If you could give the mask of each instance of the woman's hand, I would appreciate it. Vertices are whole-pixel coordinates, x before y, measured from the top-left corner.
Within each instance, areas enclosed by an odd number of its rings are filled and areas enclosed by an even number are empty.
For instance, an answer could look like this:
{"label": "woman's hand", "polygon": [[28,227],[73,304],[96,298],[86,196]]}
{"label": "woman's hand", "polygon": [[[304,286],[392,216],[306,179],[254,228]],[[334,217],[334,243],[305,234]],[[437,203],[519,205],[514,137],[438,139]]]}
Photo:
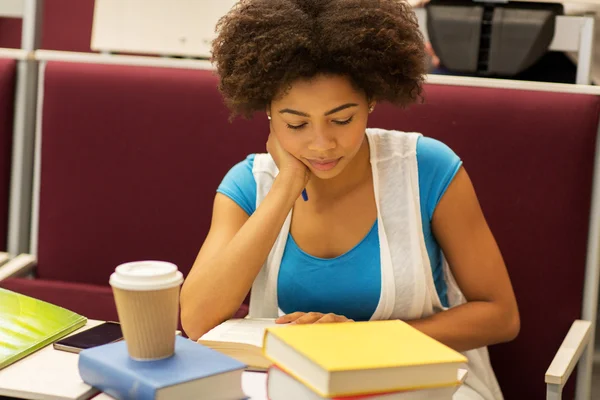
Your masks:
{"label": "woman's hand", "polygon": [[333,313],[326,314],[315,312],[311,312],[307,313],[303,312],[294,312],[277,318],[275,322],[278,324],[284,324],[288,323],[299,324],[324,323],[350,322],[354,322],[354,320],[346,318],[345,316],[333,314]]}
{"label": "woman's hand", "polygon": [[266,146],[267,151],[271,155],[277,166],[281,174],[291,177],[291,179],[298,179],[302,184],[302,188],[305,187],[310,177],[310,170],[300,160],[296,158],[284,149],[277,138],[273,133],[270,133]]}

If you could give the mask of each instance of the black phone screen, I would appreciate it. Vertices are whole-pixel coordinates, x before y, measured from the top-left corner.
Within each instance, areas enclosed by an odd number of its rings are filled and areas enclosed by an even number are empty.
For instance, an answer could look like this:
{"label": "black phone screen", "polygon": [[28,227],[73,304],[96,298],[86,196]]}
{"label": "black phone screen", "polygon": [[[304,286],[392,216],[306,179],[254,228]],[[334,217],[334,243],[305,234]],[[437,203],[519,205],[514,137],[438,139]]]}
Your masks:
{"label": "black phone screen", "polygon": [[80,349],[85,349],[97,346],[114,342],[123,338],[120,323],[112,322],[106,322],[99,325],[74,335],[65,338],[57,342],[56,345],[62,345]]}

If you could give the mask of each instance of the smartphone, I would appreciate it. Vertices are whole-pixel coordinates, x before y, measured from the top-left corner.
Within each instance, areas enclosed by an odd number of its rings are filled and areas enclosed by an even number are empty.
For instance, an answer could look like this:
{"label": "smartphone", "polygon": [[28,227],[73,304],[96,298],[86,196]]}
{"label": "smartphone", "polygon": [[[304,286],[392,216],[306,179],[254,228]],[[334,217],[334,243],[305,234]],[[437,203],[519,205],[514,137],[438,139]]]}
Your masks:
{"label": "smartphone", "polygon": [[75,353],[79,353],[81,350],[105,344],[116,342],[123,339],[122,331],[119,323],[115,322],[104,322],[104,323],[76,334],[66,337],[58,341],[53,344],[54,349]]}

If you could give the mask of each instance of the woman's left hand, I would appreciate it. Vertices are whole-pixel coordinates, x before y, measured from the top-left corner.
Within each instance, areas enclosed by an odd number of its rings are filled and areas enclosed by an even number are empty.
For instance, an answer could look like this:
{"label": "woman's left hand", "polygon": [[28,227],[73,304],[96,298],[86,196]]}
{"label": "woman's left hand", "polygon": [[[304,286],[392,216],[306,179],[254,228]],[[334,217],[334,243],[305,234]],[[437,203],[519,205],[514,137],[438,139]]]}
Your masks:
{"label": "woman's left hand", "polygon": [[349,322],[353,322],[355,320],[349,319],[344,316],[331,313],[326,314],[315,312],[311,312],[307,313],[303,312],[294,312],[277,318],[275,322],[278,324],[284,324],[288,323],[299,324],[326,323]]}

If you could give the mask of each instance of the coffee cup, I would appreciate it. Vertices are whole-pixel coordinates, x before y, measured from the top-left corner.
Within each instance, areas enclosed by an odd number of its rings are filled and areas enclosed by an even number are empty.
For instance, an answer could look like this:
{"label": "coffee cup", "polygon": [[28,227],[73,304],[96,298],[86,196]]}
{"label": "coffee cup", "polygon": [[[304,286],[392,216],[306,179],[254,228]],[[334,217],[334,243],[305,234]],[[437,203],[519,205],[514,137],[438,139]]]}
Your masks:
{"label": "coffee cup", "polygon": [[111,275],[109,282],[112,288],[117,308],[119,319],[129,355],[133,359],[140,361],[163,359],[174,355],[174,350],[179,308],[179,294],[183,276],[175,264],[162,261],[136,261],[119,265]]}

